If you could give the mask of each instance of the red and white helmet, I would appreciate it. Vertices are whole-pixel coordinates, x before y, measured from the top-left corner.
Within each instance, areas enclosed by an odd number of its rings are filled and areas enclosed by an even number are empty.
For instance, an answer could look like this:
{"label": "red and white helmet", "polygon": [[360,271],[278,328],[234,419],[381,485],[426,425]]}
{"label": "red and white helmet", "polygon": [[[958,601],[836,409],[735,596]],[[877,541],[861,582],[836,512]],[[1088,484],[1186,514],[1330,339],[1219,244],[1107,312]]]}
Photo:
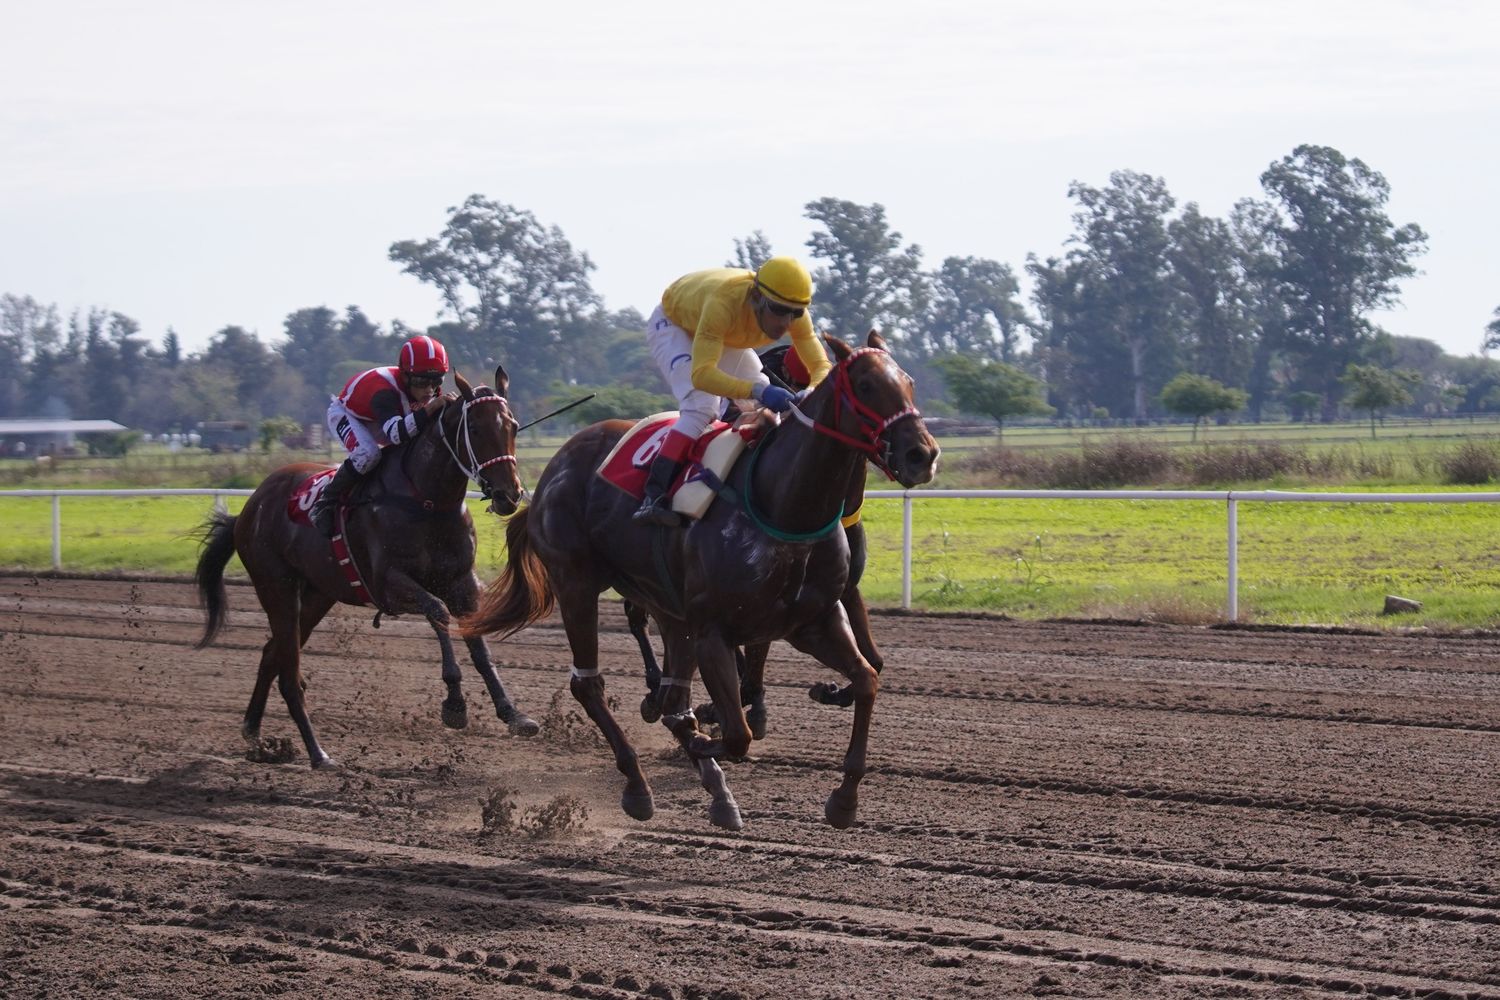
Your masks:
{"label": "red and white helmet", "polygon": [[399,368],[403,373],[420,374],[446,375],[450,369],[446,351],[442,344],[433,337],[422,335],[412,338],[403,344],[400,351]]}

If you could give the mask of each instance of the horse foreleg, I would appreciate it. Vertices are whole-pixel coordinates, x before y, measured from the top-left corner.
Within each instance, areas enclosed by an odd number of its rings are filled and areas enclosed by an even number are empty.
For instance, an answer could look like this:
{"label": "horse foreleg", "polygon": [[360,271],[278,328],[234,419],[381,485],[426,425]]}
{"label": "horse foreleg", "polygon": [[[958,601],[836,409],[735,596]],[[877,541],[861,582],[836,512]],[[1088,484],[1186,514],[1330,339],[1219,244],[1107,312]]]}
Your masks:
{"label": "horse foreleg", "polygon": [[[698,771],[702,785],[711,797],[708,817],[715,826],[736,831],[743,827],[743,820],[738,806],[728,786],[727,779],[714,757],[722,751],[722,742],[711,740],[700,731],[697,712],[688,709],[690,678],[673,677],[669,674],[662,679],[662,690],[666,692],[662,722],[677,739],[692,764]],[[684,658],[678,655],[677,663]]]}
{"label": "horse foreleg", "polygon": [[856,816],[858,803],[858,787],[867,770],[866,756],[874,703],[879,689],[879,676],[869,662],[859,653],[842,605],[835,607],[829,619],[818,625],[805,628],[788,638],[795,647],[848,677],[855,715],[843,769],[844,777],[840,786],[831,793],[825,804],[825,816],[832,827],[843,829],[852,825]]}
{"label": "horse foreleg", "polygon": [[740,680],[740,700],[746,711],[746,718],[753,740],[764,740],[767,726],[767,710],[765,700],[764,676],[770,645],[764,643],[745,647],[742,653],[737,654],[737,663]]}
{"label": "horse foreleg", "polygon": [[[536,735],[541,727],[535,721],[515,707],[499,678],[498,671],[493,663],[487,643],[481,635],[465,640],[471,661],[484,682],[499,719],[506,724],[512,734],[527,737]],[[477,608],[479,581],[473,573],[461,577],[450,590],[448,603],[451,611],[461,615],[472,613]],[[439,634],[440,643],[445,638],[446,630]]]}
{"label": "horse foreleg", "polygon": [[465,729],[468,723],[467,704],[462,688],[462,676],[455,654],[449,631],[451,617],[445,605],[436,598],[426,594],[428,600],[424,601],[421,609],[437,639],[441,654],[441,677],[447,690],[447,695],[441,706],[441,717],[443,725],[454,729]]}
{"label": "horse foreleg", "polygon": [[[878,674],[883,670],[883,657],[875,644],[869,621],[867,608],[858,589],[850,586],[841,598],[841,603],[849,619],[850,626],[859,652]],[[854,691],[850,685],[841,686],[831,682],[820,682],[809,689],[809,698],[821,704],[848,707],[854,703]]]}
{"label": "horse foreleg", "polygon": [[499,677],[498,672],[491,659],[488,647],[482,636],[465,640],[471,659],[485,684],[496,710],[497,717],[506,724],[513,735],[528,737],[537,735],[540,729],[539,723],[514,706]]}
{"label": "horse foreleg", "polygon": [[654,650],[649,640],[647,613],[626,599],[623,603],[623,608],[631,634],[636,640],[642,656],[647,693],[641,707],[642,721],[655,722],[661,715],[654,698],[658,691],[663,671],[657,660]]}

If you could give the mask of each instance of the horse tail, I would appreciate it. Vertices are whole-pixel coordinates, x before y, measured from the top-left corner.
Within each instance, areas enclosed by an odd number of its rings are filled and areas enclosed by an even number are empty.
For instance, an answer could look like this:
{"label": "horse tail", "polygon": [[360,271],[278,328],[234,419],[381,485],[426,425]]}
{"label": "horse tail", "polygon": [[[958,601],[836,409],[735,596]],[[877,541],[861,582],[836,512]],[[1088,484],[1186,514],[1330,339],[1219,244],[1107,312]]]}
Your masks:
{"label": "horse tail", "polygon": [[234,528],[237,517],[222,511],[214,511],[201,528],[202,549],[195,573],[195,579],[201,604],[206,614],[205,632],[194,648],[201,649],[209,645],[224,626],[227,616],[227,599],[222,572],[235,551]]}
{"label": "horse tail", "polygon": [[531,509],[528,505],[511,516],[506,526],[507,564],[502,574],[481,592],[477,610],[459,619],[459,632],[465,639],[500,632],[503,639],[547,616],[553,610],[555,599],[545,566],[531,544],[527,527]]}

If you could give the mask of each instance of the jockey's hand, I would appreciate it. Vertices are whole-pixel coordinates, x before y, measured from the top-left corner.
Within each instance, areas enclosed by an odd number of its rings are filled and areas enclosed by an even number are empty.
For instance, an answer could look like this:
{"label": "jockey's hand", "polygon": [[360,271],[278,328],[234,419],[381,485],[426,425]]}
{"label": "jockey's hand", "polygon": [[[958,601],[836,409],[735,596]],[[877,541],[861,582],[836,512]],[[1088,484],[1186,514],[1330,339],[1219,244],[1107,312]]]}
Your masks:
{"label": "jockey's hand", "polygon": [[778,413],[784,412],[792,406],[795,400],[794,394],[786,389],[773,385],[767,385],[759,388],[754,397],[757,402],[764,407]]}
{"label": "jockey's hand", "polygon": [[423,410],[428,418],[434,417],[443,407],[448,400],[447,395],[435,395],[423,405]]}

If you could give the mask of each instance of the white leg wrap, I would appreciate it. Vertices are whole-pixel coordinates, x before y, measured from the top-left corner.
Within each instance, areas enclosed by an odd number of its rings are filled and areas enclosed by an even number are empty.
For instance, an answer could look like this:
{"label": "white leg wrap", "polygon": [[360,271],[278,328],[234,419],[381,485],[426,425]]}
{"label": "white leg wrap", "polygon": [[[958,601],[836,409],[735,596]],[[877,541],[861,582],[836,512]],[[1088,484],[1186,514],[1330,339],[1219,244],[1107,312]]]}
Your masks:
{"label": "white leg wrap", "polygon": [[600,670],[596,668],[592,669],[582,670],[574,666],[571,675],[573,679],[586,679],[600,676]]}

